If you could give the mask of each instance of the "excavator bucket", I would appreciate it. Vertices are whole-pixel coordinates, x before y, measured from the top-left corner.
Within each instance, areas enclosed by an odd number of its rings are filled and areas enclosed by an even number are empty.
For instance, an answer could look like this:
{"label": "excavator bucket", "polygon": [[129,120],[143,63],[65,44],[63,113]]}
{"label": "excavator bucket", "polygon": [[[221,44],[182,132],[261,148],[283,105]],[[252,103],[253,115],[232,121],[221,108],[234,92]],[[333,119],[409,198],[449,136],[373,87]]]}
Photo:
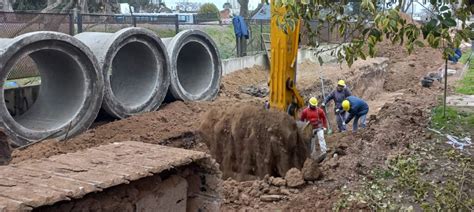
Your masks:
{"label": "excavator bucket", "polygon": [[297,126],[299,135],[300,135],[302,139],[308,146],[310,145],[310,141],[313,135],[312,134],[312,127],[310,123],[308,122],[296,121]]}

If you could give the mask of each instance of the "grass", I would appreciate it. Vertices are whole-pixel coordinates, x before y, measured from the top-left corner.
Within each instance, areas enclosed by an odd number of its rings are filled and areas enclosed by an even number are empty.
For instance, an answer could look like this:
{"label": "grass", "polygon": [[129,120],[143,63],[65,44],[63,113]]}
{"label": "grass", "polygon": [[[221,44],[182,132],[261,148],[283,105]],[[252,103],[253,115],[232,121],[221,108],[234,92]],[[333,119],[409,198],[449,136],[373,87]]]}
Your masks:
{"label": "grass", "polygon": [[474,113],[460,111],[453,107],[446,107],[446,117],[443,117],[443,106],[439,106],[435,108],[434,107],[431,121],[433,127],[447,133],[458,135],[466,134],[465,132],[473,131],[474,127]]}
{"label": "grass", "polygon": [[[364,179],[359,189],[350,191],[343,187],[341,199],[335,204],[333,209],[336,211],[362,204],[374,211],[413,211],[414,208],[420,208],[424,211],[472,211],[474,207],[474,200],[470,194],[470,189],[472,186],[472,182],[469,177],[472,173],[472,157],[460,154],[452,149],[445,149],[441,141],[436,143],[425,143],[420,146],[414,146],[410,155],[404,156],[399,156],[390,160],[387,168],[381,168],[372,170],[370,176],[370,180]],[[447,172],[445,169],[447,164],[452,168]]]}
{"label": "grass", "polygon": [[467,53],[466,51],[460,59],[460,62],[464,64],[469,63],[469,68],[465,74],[462,80],[461,79],[456,87],[456,92],[461,94],[470,95],[474,95],[474,56],[471,56],[470,60],[468,62],[469,57],[471,53],[471,50],[467,51]]}
{"label": "grass", "polygon": [[215,42],[220,53],[222,59],[226,59],[228,58],[235,57],[236,53],[235,47],[236,45],[235,37],[232,24],[228,26],[208,26],[203,29],[203,31],[207,33],[214,41]]}

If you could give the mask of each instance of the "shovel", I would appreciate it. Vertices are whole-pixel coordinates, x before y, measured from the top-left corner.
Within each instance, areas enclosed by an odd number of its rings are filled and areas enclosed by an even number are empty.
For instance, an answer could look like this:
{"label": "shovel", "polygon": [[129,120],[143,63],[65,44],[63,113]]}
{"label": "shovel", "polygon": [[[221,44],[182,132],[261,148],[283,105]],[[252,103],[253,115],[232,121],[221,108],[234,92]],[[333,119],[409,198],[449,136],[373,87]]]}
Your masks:
{"label": "shovel", "polygon": [[[333,131],[332,132],[331,126],[329,120],[329,116],[327,112],[326,108],[324,105],[323,110],[326,116],[327,124],[328,128],[327,135],[332,135]],[[324,83],[322,69],[320,64],[320,75],[322,92],[323,98],[327,97],[325,96]]]}

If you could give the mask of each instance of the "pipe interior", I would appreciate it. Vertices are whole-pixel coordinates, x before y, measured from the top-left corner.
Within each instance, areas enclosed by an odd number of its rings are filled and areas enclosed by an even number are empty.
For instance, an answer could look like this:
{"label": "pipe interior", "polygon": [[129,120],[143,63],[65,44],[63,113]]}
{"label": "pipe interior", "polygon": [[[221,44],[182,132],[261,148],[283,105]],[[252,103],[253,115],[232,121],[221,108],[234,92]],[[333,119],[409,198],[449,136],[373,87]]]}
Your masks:
{"label": "pipe interior", "polygon": [[206,90],[211,84],[212,79],[214,70],[213,67],[213,59],[210,53],[202,43],[196,42],[187,42],[181,49],[177,57],[177,70],[178,80],[180,84],[185,91],[194,95],[199,95],[206,91]]}
{"label": "pipe interior", "polygon": [[[35,51],[27,55],[22,55],[18,58],[23,58],[29,56],[34,62],[39,72],[41,79],[41,85],[36,100],[27,111],[20,115],[13,116],[13,119],[22,126],[30,130],[40,131],[45,130],[55,130],[69,124],[79,112],[86,98],[85,90],[86,80],[80,64],[70,55],[62,51],[54,49],[45,49]],[[11,72],[13,68],[7,71]],[[17,66],[15,64],[11,67]],[[18,59],[15,63],[18,63]]]}
{"label": "pipe interior", "polygon": [[113,59],[110,79],[111,89],[116,99],[125,106],[130,107],[137,107],[147,102],[153,94],[155,89],[159,72],[161,68],[158,63],[155,54],[151,48],[144,43],[138,42],[131,42],[120,48]]}

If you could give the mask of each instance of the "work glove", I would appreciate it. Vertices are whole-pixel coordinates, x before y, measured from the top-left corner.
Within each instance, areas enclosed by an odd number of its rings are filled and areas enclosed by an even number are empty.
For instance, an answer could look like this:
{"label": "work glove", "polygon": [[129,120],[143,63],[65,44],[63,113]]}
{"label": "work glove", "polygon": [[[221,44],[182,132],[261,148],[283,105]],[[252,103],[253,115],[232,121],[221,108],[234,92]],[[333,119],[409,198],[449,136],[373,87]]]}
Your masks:
{"label": "work glove", "polygon": [[324,107],[327,105],[324,103],[322,103],[321,106]]}
{"label": "work glove", "polygon": [[326,131],[328,129],[324,128],[323,127],[323,131]]}
{"label": "work glove", "polygon": [[335,113],[336,112],[338,114],[342,111],[340,109],[336,109]]}

